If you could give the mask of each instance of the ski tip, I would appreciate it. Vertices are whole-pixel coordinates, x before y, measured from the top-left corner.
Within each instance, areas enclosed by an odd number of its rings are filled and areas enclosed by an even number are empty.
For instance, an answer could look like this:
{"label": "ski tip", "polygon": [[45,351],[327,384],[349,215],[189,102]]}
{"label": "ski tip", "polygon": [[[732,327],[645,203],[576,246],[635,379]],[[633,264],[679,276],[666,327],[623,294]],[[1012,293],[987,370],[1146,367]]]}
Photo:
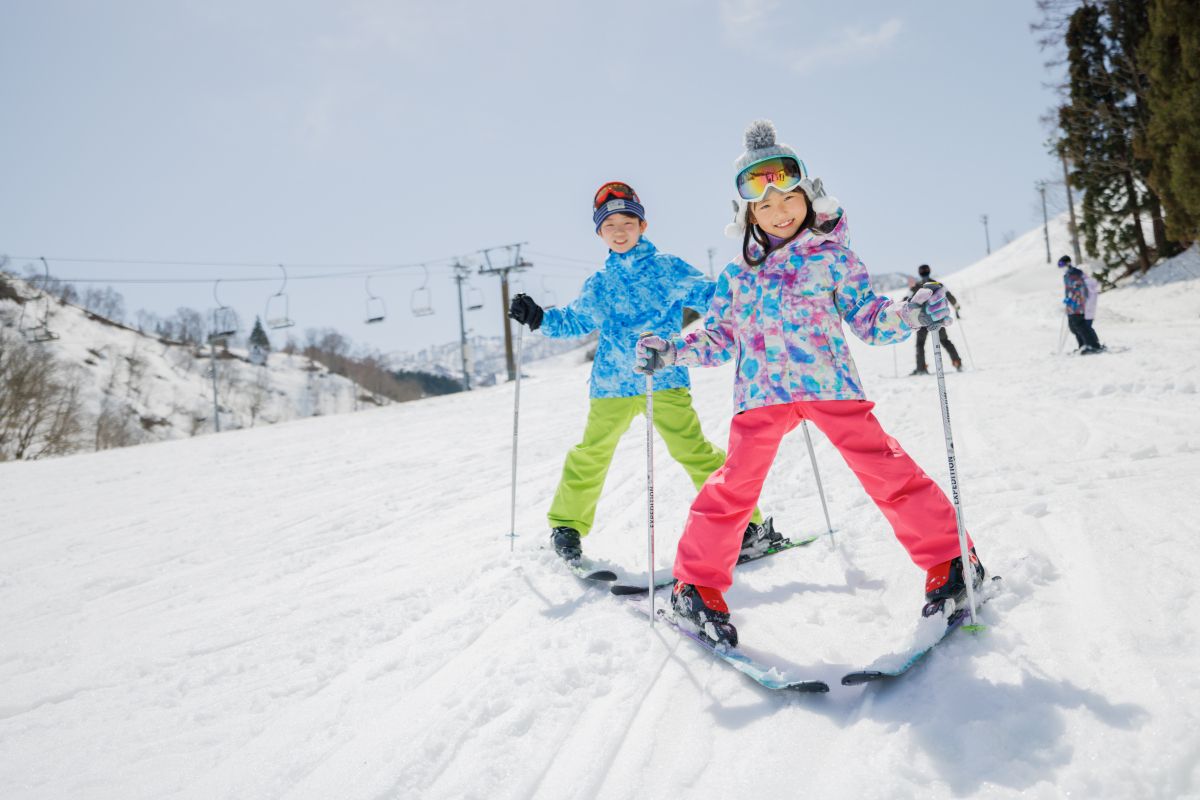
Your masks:
{"label": "ski tip", "polygon": [[845,686],[855,686],[884,679],[889,675],[879,671],[861,671],[845,675],[841,680],[841,684]]}
{"label": "ski tip", "polygon": [[790,684],[782,688],[799,693],[829,693],[830,687],[823,681],[804,681],[796,683]]}
{"label": "ski tip", "polygon": [[582,580],[609,583],[614,582],[619,578],[616,574],[609,570],[590,570],[577,566],[571,566],[570,569],[572,573]]}

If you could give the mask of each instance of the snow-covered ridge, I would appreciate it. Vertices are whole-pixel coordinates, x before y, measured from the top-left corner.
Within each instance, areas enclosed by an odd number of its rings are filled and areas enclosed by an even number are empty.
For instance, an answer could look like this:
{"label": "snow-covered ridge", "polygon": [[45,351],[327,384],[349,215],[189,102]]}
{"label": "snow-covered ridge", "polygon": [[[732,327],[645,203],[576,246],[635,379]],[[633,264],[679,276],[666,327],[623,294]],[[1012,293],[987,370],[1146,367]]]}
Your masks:
{"label": "snow-covered ridge", "polygon": [[[8,298],[0,301],[0,329],[14,341],[43,340],[34,344],[62,365],[64,379],[78,385],[85,422],[78,449],[94,449],[97,419],[106,417],[108,438],[100,447],[183,438],[215,430],[211,348],[178,343],[148,335],[42,293],[21,280],[9,277],[8,284],[25,299],[24,305]],[[218,347],[215,361],[217,400],[222,430],[252,427],[304,417],[341,413],[384,402],[350,381],[299,355],[271,354],[266,366],[253,365],[244,349]]]}

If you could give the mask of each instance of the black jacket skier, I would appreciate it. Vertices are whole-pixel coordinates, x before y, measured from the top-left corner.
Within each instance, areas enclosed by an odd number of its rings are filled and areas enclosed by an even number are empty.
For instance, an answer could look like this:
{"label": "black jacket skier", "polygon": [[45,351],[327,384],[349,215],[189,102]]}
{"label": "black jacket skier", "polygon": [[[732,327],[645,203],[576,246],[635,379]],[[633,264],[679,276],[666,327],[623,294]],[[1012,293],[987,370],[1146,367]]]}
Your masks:
{"label": "black jacket skier", "polygon": [[[925,353],[925,346],[928,330],[923,327],[916,334],[916,367],[910,375],[928,374]],[[939,327],[938,332],[939,340],[950,356],[952,364],[958,372],[962,370],[962,363],[954,344],[950,341],[945,327]],[[919,278],[912,288],[908,298],[930,283],[938,283],[931,278],[931,270],[928,264],[923,264],[918,267]],[[956,318],[960,318],[960,310],[956,297],[946,288],[946,298],[954,308]]]}

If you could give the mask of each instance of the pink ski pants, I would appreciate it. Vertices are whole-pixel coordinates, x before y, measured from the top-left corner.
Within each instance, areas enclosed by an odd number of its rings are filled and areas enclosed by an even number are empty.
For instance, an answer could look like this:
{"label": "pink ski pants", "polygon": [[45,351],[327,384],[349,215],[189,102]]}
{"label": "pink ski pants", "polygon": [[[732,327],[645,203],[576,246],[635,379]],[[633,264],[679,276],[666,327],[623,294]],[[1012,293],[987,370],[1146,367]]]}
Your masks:
{"label": "pink ski pants", "polygon": [[725,591],[732,585],[732,573],[740,550],[741,540],[783,436],[807,419],[829,438],[884,515],[914,563],[925,570],[960,555],[955,510],[943,492],[882,428],[871,412],[875,403],[863,400],[836,400],[832,401],[803,401],[757,408],[737,414],[732,420],[726,461],[706,481],[691,506],[682,538],[679,542],[673,574],[677,580]]}

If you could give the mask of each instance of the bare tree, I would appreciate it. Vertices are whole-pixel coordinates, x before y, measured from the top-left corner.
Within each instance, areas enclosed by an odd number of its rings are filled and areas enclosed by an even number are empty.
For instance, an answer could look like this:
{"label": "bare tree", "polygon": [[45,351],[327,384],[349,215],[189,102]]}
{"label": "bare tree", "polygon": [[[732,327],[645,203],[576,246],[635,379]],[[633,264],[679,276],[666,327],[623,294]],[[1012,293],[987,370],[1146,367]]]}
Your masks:
{"label": "bare tree", "polygon": [[270,393],[270,372],[265,369],[255,370],[254,380],[245,388],[248,401],[248,410],[250,414],[250,427],[254,427],[255,423],[265,406]]}
{"label": "bare tree", "polygon": [[201,344],[205,339],[205,323],[203,315],[197,310],[187,307],[179,307],[174,318],[170,321],[168,338],[190,344]]}
{"label": "bare tree", "polygon": [[80,376],[65,369],[47,349],[26,343],[22,338],[0,328],[0,460],[28,460],[72,452],[79,447],[82,430],[82,405],[80,399]]}
{"label": "bare tree", "polygon": [[140,444],[144,439],[143,430],[137,422],[137,416],[126,399],[140,394],[142,377],[145,365],[138,355],[136,345],[130,354],[122,358],[111,358],[109,378],[101,393],[100,408],[97,415],[94,436],[94,446],[97,451]]}
{"label": "bare tree", "polygon": [[110,287],[89,287],[84,293],[82,300],[82,306],[88,311],[96,315],[115,322],[123,322],[125,313],[123,296]]}

